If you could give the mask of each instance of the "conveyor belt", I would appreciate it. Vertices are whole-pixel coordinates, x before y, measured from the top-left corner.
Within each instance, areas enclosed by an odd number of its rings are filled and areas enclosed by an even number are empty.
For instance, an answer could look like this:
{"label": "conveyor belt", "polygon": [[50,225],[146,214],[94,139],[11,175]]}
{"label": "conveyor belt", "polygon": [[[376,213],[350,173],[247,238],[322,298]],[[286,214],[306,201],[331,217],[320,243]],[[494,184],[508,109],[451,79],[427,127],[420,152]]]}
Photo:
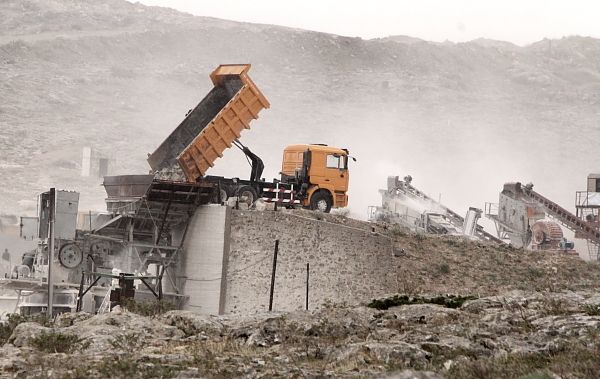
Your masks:
{"label": "conveyor belt", "polygon": [[547,198],[536,192],[531,189],[526,188],[522,188],[522,194],[526,197],[542,206],[547,213],[563,225],[577,234],[578,238],[583,238],[595,244],[600,244],[600,230],[593,225],[581,219]]}
{"label": "conveyor belt", "polygon": [[[462,227],[465,221],[463,217],[437,201],[431,198],[424,193],[413,186],[407,183],[405,183],[406,188],[410,190],[412,194],[423,199],[433,202],[437,204],[446,211],[453,224],[458,227]],[[480,239],[488,241],[492,241],[500,244],[504,244],[504,241],[493,235],[483,230],[481,226],[477,225],[475,232],[475,235]]]}

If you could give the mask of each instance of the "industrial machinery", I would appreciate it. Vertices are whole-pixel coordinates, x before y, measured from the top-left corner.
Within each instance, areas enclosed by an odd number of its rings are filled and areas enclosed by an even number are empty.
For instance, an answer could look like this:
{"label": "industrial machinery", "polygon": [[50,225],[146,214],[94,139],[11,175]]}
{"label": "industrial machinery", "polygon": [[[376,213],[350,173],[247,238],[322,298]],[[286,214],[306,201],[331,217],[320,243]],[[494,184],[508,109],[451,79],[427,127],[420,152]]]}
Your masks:
{"label": "industrial machinery", "polygon": [[[215,87],[209,93],[186,117],[164,142],[147,158],[156,180],[173,180],[199,184],[205,187],[213,187],[218,193],[215,200],[222,202],[233,196],[242,198],[251,204],[260,197],[267,202],[272,202],[289,207],[299,205],[312,209],[327,212],[333,207],[346,207],[348,200],[347,192],[349,179],[348,164],[349,150],[318,144],[288,146],[284,151],[280,180],[266,181],[261,177],[264,167],[262,160],[239,141],[242,130],[250,128],[250,122],[258,117],[259,111],[271,105],[248,76],[249,64],[235,65],[220,65],[209,75]],[[246,155],[252,166],[249,180],[204,175],[230,146],[236,146]]]}
{"label": "industrial machinery", "polygon": [[[586,191],[576,191],[576,216],[580,219],[585,221],[589,227],[596,231],[600,231],[600,219],[599,215],[600,207],[600,174],[588,174]],[[590,258],[596,260],[600,259],[600,241],[597,239],[589,238],[589,233],[583,233],[576,231],[574,236],[577,238],[584,238],[587,242],[588,251]]]}
{"label": "industrial machinery", "polygon": [[[32,314],[47,311],[49,296],[48,275],[52,264],[53,315],[84,309],[89,312],[96,312],[113,299],[106,296],[121,290],[122,286],[112,284],[110,280],[103,280],[116,270],[130,272],[131,284],[141,288],[134,290],[136,300],[161,297],[175,304],[181,304],[185,299],[175,284],[165,286],[165,292],[163,297],[163,276],[174,282],[175,274],[174,264],[181,249],[172,245],[174,228],[181,228],[188,216],[185,212],[195,209],[194,201],[198,199],[199,187],[183,188],[189,192],[183,196],[177,196],[176,192],[182,190],[182,186],[175,186],[171,189],[159,184],[142,183],[142,189],[130,184],[140,178],[133,177],[126,185],[110,185],[110,177],[105,185],[108,195],[107,204],[110,214],[78,213],[79,193],[67,191],[44,192],[40,195],[39,214],[35,219],[38,230],[34,233],[23,225],[20,236],[39,240],[37,248],[24,254],[20,265],[15,265],[10,276],[0,280],[0,288],[17,292],[17,309],[22,314]],[[162,217],[167,204],[160,201],[160,195],[169,197],[174,204],[169,205],[170,212]],[[50,255],[50,234],[53,234],[54,250]],[[185,203],[186,196],[191,196],[193,200]],[[85,284],[88,288],[84,294],[81,290]],[[48,231],[52,223],[53,233]],[[56,215],[51,222],[51,214]]]}
{"label": "industrial machinery", "polygon": [[[577,192],[577,216],[571,213],[546,197],[533,190],[533,184],[528,184],[524,186],[518,182],[513,183],[506,183],[499,197],[499,203],[486,203],[485,210],[485,215],[495,222],[499,238],[508,238],[515,247],[524,248],[532,244],[532,249],[540,250],[557,250],[573,253],[574,243],[565,239],[559,224],[574,232],[575,237],[587,240],[591,259],[598,259],[597,251],[600,244],[600,229],[597,222],[594,222],[600,202],[595,206],[595,191],[585,191]],[[545,220],[549,216],[552,220]]]}
{"label": "industrial machinery", "polygon": [[571,254],[577,254],[574,250],[574,243],[564,238],[562,229],[558,223],[548,219],[544,219],[535,222],[531,228],[531,250],[558,251]]}
{"label": "industrial machinery", "polygon": [[462,231],[458,229],[455,225],[453,225],[450,219],[447,215],[438,213],[428,212],[422,213],[418,223],[417,222],[417,227],[428,233],[437,234],[462,235]]}
{"label": "industrial machinery", "polygon": [[401,180],[396,176],[387,177],[387,189],[379,191],[382,197],[382,206],[369,206],[369,220],[375,222],[382,221],[402,225],[410,230],[435,234],[442,234],[459,235],[486,241],[492,241],[498,243],[503,243],[500,239],[484,231],[477,222],[481,215],[481,210],[471,207],[464,218],[459,215],[439,202],[433,199],[412,185],[412,178],[409,174]]}
{"label": "industrial machinery", "polygon": [[531,242],[531,238],[532,234],[531,227],[536,221],[544,219],[546,216],[543,207],[527,197],[521,189],[521,183],[506,183],[503,189],[499,195],[499,204],[486,203],[485,208],[485,215],[494,221],[499,239],[508,239],[512,245],[517,248],[526,248]]}
{"label": "industrial machinery", "polygon": [[[74,192],[52,191],[40,194],[39,217],[21,223],[22,237],[40,238],[37,250],[23,256],[22,264],[17,266],[13,277],[0,280],[0,288],[18,291],[21,312],[28,314],[47,310],[46,304],[54,300],[53,314],[78,310],[93,312],[109,311],[113,303],[126,299],[163,299],[180,308],[190,297],[184,294],[186,276],[181,265],[183,248],[190,220],[200,205],[225,202],[230,196],[251,204],[258,199],[288,207],[302,206],[328,213],[332,207],[345,207],[348,201],[348,150],[317,144],[288,146],[284,151],[280,178],[269,182],[261,178],[264,166],[262,160],[239,142],[240,135],[269,103],[247,75],[250,65],[221,65],[210,74],[215,86],[147,160],[154,171],[149,175],[105,176],[103,184],[107,194],[107,213],[78,214],[79,193]],[[251,163],[251,171],[249,180],[204,175],[228,147],[239,147]],[[47,285],[49,275],[54,285]]]}

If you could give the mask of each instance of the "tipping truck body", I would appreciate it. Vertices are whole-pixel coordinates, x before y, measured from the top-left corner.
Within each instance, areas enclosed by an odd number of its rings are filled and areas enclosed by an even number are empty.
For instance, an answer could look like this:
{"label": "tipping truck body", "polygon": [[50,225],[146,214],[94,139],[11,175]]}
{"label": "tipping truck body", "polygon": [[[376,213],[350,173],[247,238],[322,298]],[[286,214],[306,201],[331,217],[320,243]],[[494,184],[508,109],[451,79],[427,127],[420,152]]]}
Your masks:
{"label": "tipping truck body", "polygon": [[221,65],[210,74],[214,87],[196,107],[189,112],[181,123],[147,160],[154,171],[170,168],[178,164],[188,181],[197,182],[223,153],[225,149],[229,148],[235,140],[239,139],[243,130],[250,128],[250,121],[257,118],[260,111],[265,108],[269,108],[270,104],[246,73],[250,68],[249,64],[242,65]]}
{"label": "tipping truck body", "polygon": [[[264,166],[260,158],[239,142],[242,131],[250,128],[250,122],[258,117],[260,111],[270,106],[269,102],[248,76],[249,64],[219,65],[210,75],[214,87],[198,105],[187,114],[185,118],[164,142],[148,157],[148,161],[156,176],[161,179],[169,178],[214,185],[216,202],[223,202],[229,197],[235,196],[249,204],[260,198],[264,201],[277,203],[287,207],[301,206],[327,212],[333,207],[346,207],[348,202],[348,150],[317,144],[291,145],[285,148],[282,162],[281,179],[266,181],[261,177]],[[224,151],[233,146],[239,147],[253,164],[249,180],[205,175]]]}

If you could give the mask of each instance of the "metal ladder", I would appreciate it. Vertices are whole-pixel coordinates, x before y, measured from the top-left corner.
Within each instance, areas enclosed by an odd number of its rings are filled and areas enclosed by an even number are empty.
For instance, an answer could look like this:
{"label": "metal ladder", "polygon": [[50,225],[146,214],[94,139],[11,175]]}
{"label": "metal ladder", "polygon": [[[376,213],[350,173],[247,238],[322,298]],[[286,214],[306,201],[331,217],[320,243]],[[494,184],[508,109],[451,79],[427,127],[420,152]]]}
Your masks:
{"label": "metal ladder", "polygon": [[102,302],[97,313],[99,314],[108,313],[111,311],[110,306],[110,299],[111,289],[108,289],[105,296],[104,297]]}

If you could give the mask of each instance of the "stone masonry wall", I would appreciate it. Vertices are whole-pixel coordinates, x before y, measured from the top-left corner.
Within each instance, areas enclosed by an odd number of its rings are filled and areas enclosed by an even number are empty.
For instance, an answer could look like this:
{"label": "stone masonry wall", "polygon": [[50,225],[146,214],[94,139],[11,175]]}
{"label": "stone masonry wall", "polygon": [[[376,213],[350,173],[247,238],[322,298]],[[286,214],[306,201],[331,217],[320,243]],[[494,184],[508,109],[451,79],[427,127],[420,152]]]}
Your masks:
{"label": "stone masonry wall", "polygon": [[231,217],[231,233],[225,293],[225,313],[251,313],[268,309],[272,264],[275,240],[280,239],[275,285],[274,310],[287,311],[305,308],[306,263],[310,263],[310,282],[309,309],[319,307],[329,301],[355,304],[397,290],[398,282],[396,271],[390,269],[392,257],[392,242],[386,237],[372,232],[370,224],[349,220],[343,224],[327,221],[332,215],[319,215],[323,220],[314,219],[315,215],[302,211],[233,211]]}

